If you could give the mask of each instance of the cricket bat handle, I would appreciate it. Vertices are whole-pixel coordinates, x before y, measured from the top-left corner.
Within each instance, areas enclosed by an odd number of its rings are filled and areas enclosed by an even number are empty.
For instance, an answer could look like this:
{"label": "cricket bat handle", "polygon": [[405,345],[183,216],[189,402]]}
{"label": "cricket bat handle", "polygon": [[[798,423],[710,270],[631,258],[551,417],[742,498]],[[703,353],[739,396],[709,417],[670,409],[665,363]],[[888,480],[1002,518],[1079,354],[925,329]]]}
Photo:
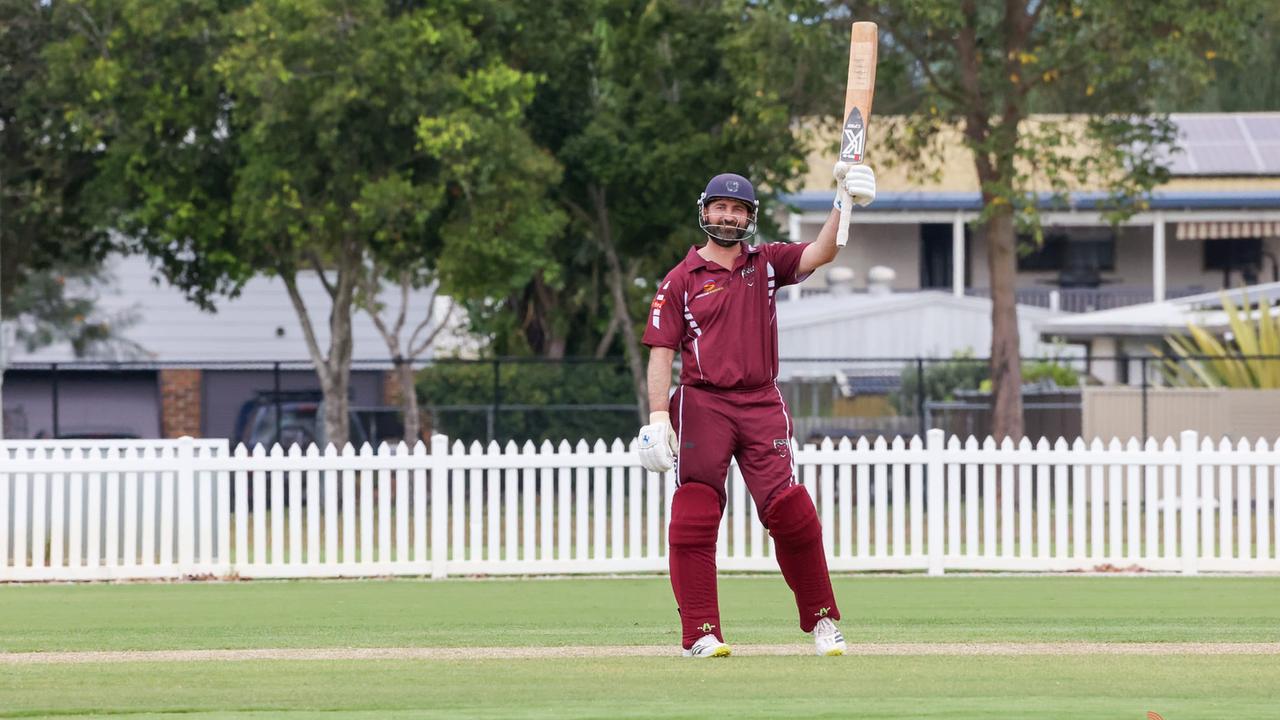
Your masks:
{"label": "cricket bat handle", "polygon": [[850,208],[852,201],[848,192],[843,187],[838,190],[841,203],[840,208],[840,214],[837,231],[836,242],[837,247],[844,247],[848,241],[850,216]]}

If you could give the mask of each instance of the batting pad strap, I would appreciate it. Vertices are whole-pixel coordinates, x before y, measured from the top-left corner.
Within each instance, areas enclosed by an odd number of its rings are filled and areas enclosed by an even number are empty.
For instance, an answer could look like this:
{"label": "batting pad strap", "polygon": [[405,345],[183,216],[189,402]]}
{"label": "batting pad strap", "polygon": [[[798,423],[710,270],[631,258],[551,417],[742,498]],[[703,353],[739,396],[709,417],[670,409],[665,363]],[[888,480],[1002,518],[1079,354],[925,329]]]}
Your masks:
{"label": "batting pad strap", "polygon": [[669,528],[669,543],[674,546],[701,547],[714,547],[717,538],[721,517],[721,512],[718,493],[711,487],[701,483],[691,482],[680,486],[673,495],[672,504],[672,517]]}
{"label": "batting pad strap", "polygon": [[805,488],[800,485],[794,485],[780,492],[773,498],[766,512],[766,516],[770,534],[778,544],[784,547],[799,547],[815,542],[821,542],[821,527],[814,505]]}

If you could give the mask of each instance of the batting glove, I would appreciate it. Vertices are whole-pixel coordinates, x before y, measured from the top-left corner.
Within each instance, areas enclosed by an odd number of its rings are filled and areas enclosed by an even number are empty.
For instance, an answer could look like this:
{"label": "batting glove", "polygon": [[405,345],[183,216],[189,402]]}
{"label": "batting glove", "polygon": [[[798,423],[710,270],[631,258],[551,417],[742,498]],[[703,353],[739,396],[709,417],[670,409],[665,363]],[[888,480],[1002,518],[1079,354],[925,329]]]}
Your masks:
{"label": "batting glove", "polygon": [[646,469],[653,472],[667,472],[674,467],[674,457],[677,451],[677,438],[671,426],[669,413],[665,411],[655,411],[650,414],[650,423],[642,427],[637,438],[637,447],[641,464]]}
{"label": "batting glove", "polygon": [[858,166],[854,163],[842,161],[837,161],[833,167],[833,176],[837,182],[839,184],[843,182],[850,168]]}
{"label": "batting glove", "polygon": [[842,181],[842,186],[855,204],[864,207],[872,203],[876,196],[876,183],[874,171],[866,165],[851,165],[847,170]]}

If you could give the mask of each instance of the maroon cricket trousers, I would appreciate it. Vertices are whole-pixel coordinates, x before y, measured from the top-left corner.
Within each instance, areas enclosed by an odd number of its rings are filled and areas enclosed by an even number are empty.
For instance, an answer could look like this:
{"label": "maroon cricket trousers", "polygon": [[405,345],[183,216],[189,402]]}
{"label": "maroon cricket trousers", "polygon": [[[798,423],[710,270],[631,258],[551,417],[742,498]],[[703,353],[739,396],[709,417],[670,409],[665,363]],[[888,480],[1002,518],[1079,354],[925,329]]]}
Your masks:
{"label": "maroon cricket trousers", "polygon": [[715,547],[726,498],[726,477],[731,457],[735,459],[762,522],[774,540],[774,553],[786,581],[795,593],[801,628],[807,633],[823,617],[839,619],[822,545],[820,523],[808,492],[798,484],[791,446],[792,427],[790,415],[776,382],[762,386],[740,390],[681,385],[672,398],[670,413],[679,444],[675,467],[678,487],[673,498],[669,536],[671,580],[681,616],[684,648],[706,634],[721,636],[716,579]]}

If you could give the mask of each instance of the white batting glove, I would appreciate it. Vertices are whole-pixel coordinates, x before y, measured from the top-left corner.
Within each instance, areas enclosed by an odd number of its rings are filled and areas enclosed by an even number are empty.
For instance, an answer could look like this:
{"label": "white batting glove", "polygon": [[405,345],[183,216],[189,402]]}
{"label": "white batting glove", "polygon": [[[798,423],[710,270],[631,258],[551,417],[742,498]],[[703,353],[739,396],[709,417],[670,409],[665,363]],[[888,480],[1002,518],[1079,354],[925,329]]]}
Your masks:
{"label": "white batting glove", "polygon": [[838,185],[842,184],[850,168],[857,167],[857,165],[853,163],[842,161],[837,161],[833,167],[833,176],[837,182]]}
{"label": "white batting glove", "polygon": [[637,438],[637,447],[641,464],[646,469],[653,472],[666,472],[674,468],[674,460],[677,449],[677,438],[671,425],[669,413],[665,411],[655,411],[650,414],[650,423],[641,428]]}
{"label": "white batting glove", "polygon": [[872,203],[876,196],[876,187],[875,172],[867,165],[852,165],[846,169],[841,185],[850,196],[854,204],[864,207]]}

